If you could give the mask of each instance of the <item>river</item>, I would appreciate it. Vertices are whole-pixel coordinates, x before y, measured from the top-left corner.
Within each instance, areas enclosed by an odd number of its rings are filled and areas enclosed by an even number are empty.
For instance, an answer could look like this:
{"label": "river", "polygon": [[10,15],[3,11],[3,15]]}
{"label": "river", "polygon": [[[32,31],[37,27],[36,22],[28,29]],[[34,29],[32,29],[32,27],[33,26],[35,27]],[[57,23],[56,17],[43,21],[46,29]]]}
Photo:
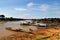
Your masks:
{"label": "river", "polygon": [[33,30],[37,28],[34,26],[22,26],[20,25],[21,21],[7,21],[9,22],[5,21],[7,22],[3,21],[0,21],[0,38],[6,36],[13,34],[15,34],[13,32],[6,30],[6,27],[9,27],[17,29],[20,28],[25,30],[29,30],[29,28],[32,28]]}

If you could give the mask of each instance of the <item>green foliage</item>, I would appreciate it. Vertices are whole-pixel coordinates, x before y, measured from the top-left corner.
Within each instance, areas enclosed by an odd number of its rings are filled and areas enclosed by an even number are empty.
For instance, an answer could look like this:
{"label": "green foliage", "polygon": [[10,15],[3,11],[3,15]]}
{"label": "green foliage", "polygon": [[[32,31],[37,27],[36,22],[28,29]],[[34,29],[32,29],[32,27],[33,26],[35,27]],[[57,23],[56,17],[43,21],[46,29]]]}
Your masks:
{"label": "green foliage", "polygon": [[0,15],[3,19],[5,16],[6,15],[4,15]]}
{"label": "green foliage", "polygon": [[46,40],[52,36],[46,36],[48,37],[39,38],[35,38],[32,40]]}
{"label": "green foliage", "polygon": [[59,25],[60,25],[60,23],[50,23],[52,24],[47,24],[47,28],[51,27],[55,27]]}
{"label": "green foliage", "polygon": [[35,40],[48,40],[45,38],[34,38],[36,39],[32,39]]}
{"label": "green foliage", "polygon": [[46,39],[35,39],[38,40],[48,40]]}

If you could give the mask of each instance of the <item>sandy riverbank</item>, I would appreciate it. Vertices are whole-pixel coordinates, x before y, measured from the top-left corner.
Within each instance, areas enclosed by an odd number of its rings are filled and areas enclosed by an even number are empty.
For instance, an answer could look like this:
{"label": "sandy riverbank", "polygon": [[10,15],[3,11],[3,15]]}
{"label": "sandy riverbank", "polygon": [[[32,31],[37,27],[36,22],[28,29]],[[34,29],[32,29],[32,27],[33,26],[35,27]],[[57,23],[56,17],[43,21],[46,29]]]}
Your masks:
{"label": "sandy riverbank", "polygon": [[[32,33],[20,32],[16,32],[12,31],[14,34],[7,36],[2,37],[0,40],[28,40],[26,39],[31,40],[60,40],[60,28],[54,29],[56,28],[46,28],[48,29],[42,28],[44,29],[39,29],[32,31],[30,32]],[[10,32],[11,32],[11,31],[10,30]]]}

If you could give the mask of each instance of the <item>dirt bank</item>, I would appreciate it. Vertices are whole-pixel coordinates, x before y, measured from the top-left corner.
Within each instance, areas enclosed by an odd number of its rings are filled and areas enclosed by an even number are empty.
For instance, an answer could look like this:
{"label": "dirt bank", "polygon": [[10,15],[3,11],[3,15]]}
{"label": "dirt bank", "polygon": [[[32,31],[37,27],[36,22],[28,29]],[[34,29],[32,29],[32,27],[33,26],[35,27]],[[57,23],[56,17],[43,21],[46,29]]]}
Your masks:
{"label": "dirt bank", "polygon": [[1,38],[0,40],[60,40],[60,28],[54,29],[56,28],[42,28],[44,29],[39,29],[32,31],[30,32],[32,33],[20,32],[14,32],[14,34],[7,36]]}

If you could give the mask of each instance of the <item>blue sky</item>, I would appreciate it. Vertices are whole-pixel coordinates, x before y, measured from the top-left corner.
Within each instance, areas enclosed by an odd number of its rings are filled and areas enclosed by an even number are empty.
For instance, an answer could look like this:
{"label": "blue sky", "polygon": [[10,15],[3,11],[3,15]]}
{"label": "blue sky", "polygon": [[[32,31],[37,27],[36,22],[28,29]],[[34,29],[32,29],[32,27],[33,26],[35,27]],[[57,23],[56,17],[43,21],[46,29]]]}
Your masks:
{"label": "blue sky", "polygon": [[7,17],[11,17],[22,18],[60,18],[60,0],[0,0],[0,15],[3,14]]}

